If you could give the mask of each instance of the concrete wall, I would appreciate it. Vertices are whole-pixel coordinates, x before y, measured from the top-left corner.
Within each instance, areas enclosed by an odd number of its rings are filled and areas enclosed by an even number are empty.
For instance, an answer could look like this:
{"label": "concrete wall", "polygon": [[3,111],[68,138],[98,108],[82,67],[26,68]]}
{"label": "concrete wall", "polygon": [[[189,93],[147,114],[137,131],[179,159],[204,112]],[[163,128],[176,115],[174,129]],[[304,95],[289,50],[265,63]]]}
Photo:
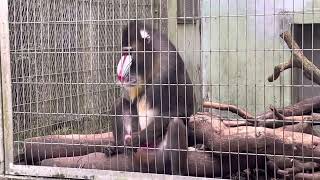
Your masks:
{"label": "concrete wall", "polygon": [[[291,72],[289,69],[279,77],[279,79],[272,83],[267,81],[267,77],[273,73],[273,67],[278,64],[287,61],[290,57],[290,52],[285,44],[279,36],[282,31],[290,29],[290,23],[305,22],[311,23],[320,20],[319,15],[311,14],[312,10],[319,14],[319,0],[306,0],[302,1],[284,0],[267,1],[263,0],[236,0],[220,1],[214,2],[210,0],[201,0],[201,43],[202,75],[203,83],[210,85],[203,88],[203,99],[219,102],[234,104],[247,109],[253,113],[258,113],[263,111],[271,105],[279,107],[286,105],[291,104]],[[309,13],[303,16],[302,12]]]}
{"label": "concrete wall", "polygon": [[170,39],[176,47],[185,63],[187,70],[194,85],[195,94],[197,102],[197,108],[201,108],[202,96],[202,89],[201,82],[202,84],[201,63],[201,54],[200,52],[201,48],[200,44],[201,40],[200,33],[200,20],[193,21],[195,23],[185,24],[181,24],[177,23],[177,0],[169,0],[168,3],[168,31]]}

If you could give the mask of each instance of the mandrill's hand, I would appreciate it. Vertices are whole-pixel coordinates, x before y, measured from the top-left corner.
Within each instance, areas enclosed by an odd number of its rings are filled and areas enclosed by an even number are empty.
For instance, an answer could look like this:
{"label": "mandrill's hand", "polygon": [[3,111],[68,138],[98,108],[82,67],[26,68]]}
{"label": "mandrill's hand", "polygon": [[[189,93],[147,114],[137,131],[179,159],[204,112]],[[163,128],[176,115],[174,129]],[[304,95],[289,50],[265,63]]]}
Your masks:
{"label": "mandrill's hand", "polygon": [[139,135],[136,131],[135,133],[133,133],[130,135],[125,135],[125,146],[133,147],[132,149],[135,153],[139,147]]}

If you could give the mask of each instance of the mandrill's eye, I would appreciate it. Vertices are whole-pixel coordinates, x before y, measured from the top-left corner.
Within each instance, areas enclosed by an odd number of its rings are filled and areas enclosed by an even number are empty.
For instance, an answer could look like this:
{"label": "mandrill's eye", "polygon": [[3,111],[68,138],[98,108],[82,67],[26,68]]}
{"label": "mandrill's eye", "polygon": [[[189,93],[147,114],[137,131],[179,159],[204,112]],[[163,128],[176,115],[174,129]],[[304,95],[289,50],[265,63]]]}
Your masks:
{"label": "mandrill's eye", "polygon": [[126,47],[123,47],[122,50],[122,54],[125,55],[129,55],[131,50],[132,52],[133,50],[134,49],[130,46]]}

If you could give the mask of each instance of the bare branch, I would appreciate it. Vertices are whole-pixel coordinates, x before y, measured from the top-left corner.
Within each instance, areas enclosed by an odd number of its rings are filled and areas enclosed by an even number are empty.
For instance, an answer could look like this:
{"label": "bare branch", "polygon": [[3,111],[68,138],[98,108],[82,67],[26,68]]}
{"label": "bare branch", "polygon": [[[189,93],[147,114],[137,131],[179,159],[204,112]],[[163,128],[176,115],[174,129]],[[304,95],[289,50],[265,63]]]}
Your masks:
{"label": "bare branch", "polygon": [[234,113],[239,115],[241,117],[245,119],[252,119],[255,117],[248,112],[242,109],[241,108],[234,105],[224,104],[220,103],[208,102],[204,102],[203,105],[204,108],[210,108],[222,110],[226,110]]}
{"label": "bare branch", "polygon": [[293,38],[291,33],[288,31],[284,32],[280,36],[286,43],[291,50],[292,48],[292,55],[293,55],[292,59],[293,60],[286,63],[278,65],[274,68],[274,74],[268,77],[268,81],[272,82],[278,78],[281,72],[285,70],[290,68],[295,67],[303,69],[303,73],[306,77],[312,81],[313,81],[318,84],[320,84],[320,69],[311,62],[303,53],[303,51],[298,45]]}
{"label": "bare branch", "polygon": [[278,79],[279,75],[280,77],[281,72],[286,71],[284,70],[289,69],[293,67],[292,61],[290,60],[289,62],[283,63],[280,64],[274,67],[274,73],[268,77],[268,81],[271,82],[272,82],[277,79]]}

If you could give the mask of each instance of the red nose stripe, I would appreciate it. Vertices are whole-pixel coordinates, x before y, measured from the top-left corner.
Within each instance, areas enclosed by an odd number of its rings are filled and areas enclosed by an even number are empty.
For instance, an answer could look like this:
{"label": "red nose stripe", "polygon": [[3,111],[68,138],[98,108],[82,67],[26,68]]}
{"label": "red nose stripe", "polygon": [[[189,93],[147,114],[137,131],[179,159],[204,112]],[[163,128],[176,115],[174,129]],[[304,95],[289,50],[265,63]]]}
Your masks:
{"label": "red nose stripe", "polygon": [[128,55],[124,55],[124,60],[122,62],[120,72],[118,75],[118,80],[122,82],[124,78],[122,75],[123,71],[122,73],[123,69],[123,67],[125,63],[127,56]]}

